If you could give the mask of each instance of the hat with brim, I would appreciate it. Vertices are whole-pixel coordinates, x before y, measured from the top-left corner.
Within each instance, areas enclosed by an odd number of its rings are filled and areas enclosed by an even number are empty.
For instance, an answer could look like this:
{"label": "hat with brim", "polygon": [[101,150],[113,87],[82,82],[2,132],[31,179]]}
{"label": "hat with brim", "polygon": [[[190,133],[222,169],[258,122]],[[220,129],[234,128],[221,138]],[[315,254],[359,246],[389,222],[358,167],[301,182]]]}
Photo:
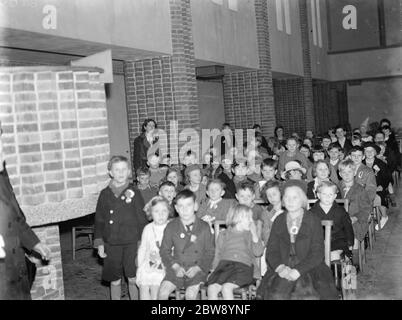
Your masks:
{"label": "hat with brim", "polygon": [[371,148],[375,149],[376,153],[379,154],[381,150],[381,149],[378,145],[373,142],[367,142],[363,144],[363,148],[365,149],[367,148]]}
{"label": "hat with brim", "polygon": [[299,170],[302,174],[306,174],[307,170],[303,167],[301,166],[299,162],[295,161],[289,161],[285,166],[285,170],[281,173],[281,177],[285,180],[285,177],[288,172],[295,170]]}

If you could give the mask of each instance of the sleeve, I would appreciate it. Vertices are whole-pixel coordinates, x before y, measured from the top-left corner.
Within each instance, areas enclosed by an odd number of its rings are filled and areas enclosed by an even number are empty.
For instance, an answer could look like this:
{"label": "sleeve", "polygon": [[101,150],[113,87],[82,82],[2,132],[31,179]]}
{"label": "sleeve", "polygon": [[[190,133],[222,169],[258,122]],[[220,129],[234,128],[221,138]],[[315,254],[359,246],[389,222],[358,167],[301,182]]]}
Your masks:
{"label": "sleeve", "polygon": [[302,275],[314,268],[318,266],[320,263],[324,261],[324,254],[325,250],[324,245],[324,238],[323,234],[320,220],[315,217],[312,217],[312,221],[311,240],[310,245],[309,252],[305,259],[299,262],[294,268]]}
{"label": "sleeve", "polygon": [[172,226],[173,226],[170,222],[165,228],[161,246],[160,250],[160,254],[163,265],[167,268],[171,268],[173,264],[177,263],[180,264],[179,261],[176,260],[172,254],[172,250],[174,246],[173,237],[173,233]]}
{"label": "sleeve", "polygon": [[133,151],[134,149],[133,160],[134,170],[136,171],[137,169],[141,167],[141,141],[140,136],[134,139],[134,144]]}
{"label": "sleeve", "polygon": [[104,196],[104,192],[102,191],[99,196],[96,208],[95,218],[94,239],[94,247],[96,248],[99,246],[104,244],[103,237],[104,237],[105,225],[105,207],[104,203],[105,201]]}
{"label": "sleeve", "polygon": [[348,213],[342,208],[342,223],[344,234],[345,234],[348,246],[353,246],[355,237],[350,217]]}
{"label": "sleeve", "polygon": [[372,202],[368,193],[366,190],[362,190],[358,196],[358,200],[359,210],[356,216],[358,220],[358,223],[362,224],[366,224],[368,223],[368,219],[372,208]]}
{"label": "sleeve", "polygon": [[330,165],[329,164],[330,170],[330,179],[334,184],[338,185],[339,183],[338,175],[334,167]]}
{"label": "sleeve", "polygon": [[138,230],[139,234],[141,234],[144,228],[149,222],[146,217],[144,210],[144,206],[145,206],[143,197],[138,189],[135,189],[135,201],[136,201],[135,205],[135,209],[138,219],[139,226]]}
{"label": "sleeve", "polygon": [[208,274],[211,269],[215,254],[215,241],[214,236],[211,232],[210,228],[206,225],[203,232],[204,234],[204,253],[202,262],[200,263],[200,267],[204,272]]}
{"label": "sleeve", "polygon": [[266,249],[266,259],[267,265],[269,265],[270,266],[272,270],[277,270],[276,269],[279,265],[283,263],[281,258],[280,249],[280,234],[278,233],[279,229],[279,220],[281,219],[275,219],[272,228],[268,241]]}

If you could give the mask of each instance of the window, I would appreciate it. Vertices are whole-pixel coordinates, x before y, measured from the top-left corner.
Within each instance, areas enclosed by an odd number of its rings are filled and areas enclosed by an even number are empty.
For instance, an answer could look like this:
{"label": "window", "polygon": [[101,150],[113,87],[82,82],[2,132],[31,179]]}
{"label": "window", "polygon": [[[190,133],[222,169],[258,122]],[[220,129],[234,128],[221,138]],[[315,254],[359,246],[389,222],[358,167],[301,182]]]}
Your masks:
{"label": "window", "polygon": [[291,28],[290,9],[289,0],[276,0],[276,12],[277,28],[280,32],[284,30],[284,25],[283,25],[285,22],[285,29],[286,33],[290,35],[291,33]]}
{"label": "window", "polygon": [[320,5],[320,0],[311,0],[311,8],[312,26],[313,40],[313,44],[322,48],[323,44],[322,43],[322,28],[321,24]]}

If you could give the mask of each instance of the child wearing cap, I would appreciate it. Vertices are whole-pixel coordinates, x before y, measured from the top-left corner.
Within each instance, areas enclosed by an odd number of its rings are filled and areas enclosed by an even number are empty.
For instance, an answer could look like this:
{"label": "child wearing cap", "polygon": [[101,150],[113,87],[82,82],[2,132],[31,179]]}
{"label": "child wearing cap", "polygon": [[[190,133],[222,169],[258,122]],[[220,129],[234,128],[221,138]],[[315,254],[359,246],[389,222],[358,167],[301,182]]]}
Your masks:
{"label": "child wearing cap", "polygon": [[200,205],[207,199],[206,194],[206,189],[205,185],[201,183],[202,179],[202,171],[201,169],[198,165],[194,164],[193,165],[189,165],[185,170],[185,175],[188,182],[184,189],[187,189],[191,191],[195,194],[196,198],[196,202]]}

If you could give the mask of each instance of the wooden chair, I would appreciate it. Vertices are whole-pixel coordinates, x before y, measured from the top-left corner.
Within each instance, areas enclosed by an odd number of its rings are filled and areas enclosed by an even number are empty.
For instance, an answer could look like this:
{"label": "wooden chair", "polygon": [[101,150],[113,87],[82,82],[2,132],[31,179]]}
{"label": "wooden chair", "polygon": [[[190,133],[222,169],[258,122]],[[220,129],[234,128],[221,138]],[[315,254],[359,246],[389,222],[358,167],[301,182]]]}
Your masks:
{"label": "wooden chair", "polygon": [[[87,226],[81,225],[83,226],[78,226],[72,227],[72,257],[74,261],[75,259],[75,253],[77,250],[84,249],[93,249],[93,242],[94,226]],[[76,237],[81,236],[79,235],[84,235],[88,236],[90,246],[81,247],[77,249],[76,246]]]}
{"label": "wooden chair", "polygon": [[[349,200],[347,199],[335,199],[335,202],[341,205],[343,205],[346,211],[347,212],[348,212],[349,206]],[[307,210],[309,210],[314,203],[318,201],[318,199],[309,199],[308,201]]]}

